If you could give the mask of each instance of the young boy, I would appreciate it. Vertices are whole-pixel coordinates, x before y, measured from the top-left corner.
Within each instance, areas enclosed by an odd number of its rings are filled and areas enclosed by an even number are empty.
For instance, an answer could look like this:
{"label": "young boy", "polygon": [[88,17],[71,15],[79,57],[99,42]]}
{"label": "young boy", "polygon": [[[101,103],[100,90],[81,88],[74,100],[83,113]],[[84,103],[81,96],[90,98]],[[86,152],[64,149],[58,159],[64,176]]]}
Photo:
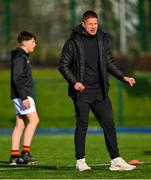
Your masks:
{"label": "young boy", "polygon": [[[39,118],[37,113],[36,110],[35,103],[32,97],[33,86],[32,77],[31,66],[29,57],[29,53],[33,52],[36,45],[36,36],[29,32],[24,31],[19,33],[18,38],[19,47],[12,51],[11,54],[11,98],[15,107],[16,113],[16,124],[12,134],[12,144],[11,155],[9,160],[9,164],[11,165],[24,164],[34,164],[37,162],[32,157],[29,152],[30,152],[31,141],[37,126],[39,122]],[[19,153],[20,141],[23,134],[23,145],[21,154]]]}

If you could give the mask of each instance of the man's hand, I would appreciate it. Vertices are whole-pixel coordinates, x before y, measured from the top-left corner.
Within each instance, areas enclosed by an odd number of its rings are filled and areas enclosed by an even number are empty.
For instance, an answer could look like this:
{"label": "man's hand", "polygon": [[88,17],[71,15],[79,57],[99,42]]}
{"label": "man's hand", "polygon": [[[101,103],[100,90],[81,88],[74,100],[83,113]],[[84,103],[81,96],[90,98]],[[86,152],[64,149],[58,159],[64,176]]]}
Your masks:
{"label": "man's hand", "polygon": [[30,103],[28,99],[24,99],[26,100],[23,100],[23,105],[25,109],[29,109],[30,107]]}
{"label": "man's hand", "polygon": [[82,83],[78,82],[76,84],[75,82],[74,88],[78,91],[82,92],[85,88],[85,87]]}
{"label": "man's hand", "polygon": [[130,86],[133,86],[136,82],[134,78],[125,76],[124,78],[123,78],[125,82],[129,83]]}

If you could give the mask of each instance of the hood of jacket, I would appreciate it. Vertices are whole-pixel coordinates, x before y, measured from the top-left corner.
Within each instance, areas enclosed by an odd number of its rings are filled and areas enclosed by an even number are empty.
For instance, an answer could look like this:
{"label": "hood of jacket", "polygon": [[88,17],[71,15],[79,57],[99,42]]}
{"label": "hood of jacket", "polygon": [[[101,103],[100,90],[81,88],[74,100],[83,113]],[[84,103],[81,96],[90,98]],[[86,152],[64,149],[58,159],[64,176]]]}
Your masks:
{"label": "hood of jacket", "polygon": [[75,26],[75,30],[74,28],[71,35],[71,38],[73,38],[78,35],[86,38],[92,38],[95,36],[90,35],[85,32],[85,28],[80,24],[76,27]]}
{"label": "hood of jacket", "polygon": [[[91,35],[90,35],[85,32],[85,28],[80,24],[72,30],[72,33],[70,38],[72,38],[70,39],[77,37],[75,36],[79,36],[87,38],[92,38],[96,35]],[[107,34],[105,33],[99,29],[98,30],[96,36],[97,34],[101,34],[103,35]]]}
{"label": "hood of jacket", "polygon": [[29,57],[29,53],[27,53],[21,48],[20,47],[16,48],[16,49],[11,51],[11,56],[12,58],[16,57],[20,57],[20,56],[24,55],[28,57]]}

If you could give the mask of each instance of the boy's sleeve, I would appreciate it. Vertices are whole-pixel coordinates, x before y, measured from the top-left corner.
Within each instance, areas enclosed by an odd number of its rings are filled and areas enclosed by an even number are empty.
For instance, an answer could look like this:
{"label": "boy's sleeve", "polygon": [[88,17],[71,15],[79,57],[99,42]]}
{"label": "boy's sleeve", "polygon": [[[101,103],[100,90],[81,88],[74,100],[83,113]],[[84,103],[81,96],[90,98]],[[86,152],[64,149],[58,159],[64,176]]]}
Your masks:
{"label": "boy's sleeve", "polygon": [[15,59],[14,58],[13,73],[13,82],[16,88],[16,90],[21,99],[22,100],[28,99],[27,98],[27,97],[26,93],[24,89],[24,85],[23,74],[24,62],[25,62],[23,58],[19,57]]}

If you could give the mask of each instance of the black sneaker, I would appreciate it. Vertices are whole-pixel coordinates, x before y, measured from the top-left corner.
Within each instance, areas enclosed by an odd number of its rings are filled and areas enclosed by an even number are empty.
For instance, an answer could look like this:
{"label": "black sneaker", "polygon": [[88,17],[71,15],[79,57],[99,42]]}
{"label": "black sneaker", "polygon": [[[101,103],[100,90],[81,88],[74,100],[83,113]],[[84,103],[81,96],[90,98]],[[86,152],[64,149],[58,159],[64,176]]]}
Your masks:
{"label": "black sneaker", "polygon": [[18,157],[10,157],[9,161],[9,165],[14,165],[23,164],[24,162],[24,161],[21,157],[17,156]]}
{"label": "black sneaker", "polygon": [[22,152],[20,156],[23,160],[23,163],[26,164],[36,164],[36,160],[32,158],[32,157],[29,152]]}

